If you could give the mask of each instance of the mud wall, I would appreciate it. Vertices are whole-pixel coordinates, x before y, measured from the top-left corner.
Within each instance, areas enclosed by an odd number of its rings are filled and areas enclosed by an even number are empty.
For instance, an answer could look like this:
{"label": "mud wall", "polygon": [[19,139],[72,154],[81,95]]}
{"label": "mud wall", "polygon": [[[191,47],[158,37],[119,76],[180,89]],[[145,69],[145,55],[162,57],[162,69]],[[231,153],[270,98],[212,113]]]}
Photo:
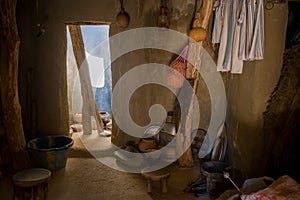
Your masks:
{"label": "mud wall", "polygon": [[[130,14],[131,20],[128,28],[118,28],[116,25],[116,16],[120,9],[119,1],[104,0],[100,2],[96,0],[84,1],[80,0],[72,1],[57,1],[46,2],[48,1],[39,1],[37,13],[35,1],[24,2],[20,1],[18,10],[20,31],[23,42],[21,47],[20,70],[22,74],[27,72],[31,67],[34,75],[32,82],[33,86],[35,107],[36,122],[35,126],[37,135],[67,134],[69,130],[69,122],[67,92],[67,84],[66,53],[67,49],[66,30],[66,24],[73,22],[104,22],[110,24],[110,37],[127,30],[142,27],[157,26],[157,17],[159,13],[160,0],[150,1],[124,1],[126,11]],[[134,100],[130,102],[130,110],[132,117],[138,125],[144,125],[149,122],[148,111],[153,102],[161,104],[168,110],[172,110],[173,106],[174,96],[160,86],[154,85],[147,85],[134,94]],[[164,64],[168,64],[174,56],[170,52],[158,51],[151,49],[144,49],[131,52],[117,59],[112,65],[113,88],[122,75],[136,66],[147,63],[154,62]],[[177,0],[169,3],[171,24],[170,28],[186,34],[189,29],[194,12],[194,7],[195,1],[190,0],[184,2]],[[27,80],[25,74],[20,79],[22,90],[22,102],[24,113],[28,109],[26,91]],[[113,141],[120,144],[129,139],[127,136],[114,125]],[[36,37],[37,29],[35,24],[40,23],[45,30],[45,34],[40,37]],[[185,45],[178,43],[178,52]]]}
{"label": "mud wall", "polygon": [[[34,93],[35,111],[35,130],[38,135],[61,134],[67,134],[69,130],[69,117],[68,112],[66,54],[67,46],[66,41],[66,23],[71,22],[98,21],[110,23],[110,36],[115,35],[127,29],[118,28],[115,23],[115,18],[120,9],[117,1],[107,0],[100,1],[96,0],[85,1],[81,0],[65,0],[39,1],[39,16],[36,16],[35,1],[19,1],[18,15],[21,41],[20,64],[20,92],[24,121],[28,122],[25,112],[29,111],[26,94],[28,83],[25,78],[29,68],[33,70],[32,89]],[[228,157],[236,171],[235,176],[241,179],[260,175],[261,164],[263,160],[262,152],[264,145],[262,113],[265,109],[266,103],[278,80],[282,63],[282,57],[287,19],[287,4],[276,5],[272,10],[265,12],[265,60],[245,63],[243,75],[223,74],[227,95],[228,108],[227,117],[227,122],[229,137]],[[166,110],[172,110],[174,97],[170,92],[157,85],[147,85],[142,87],[133,95],[130,106],[130,110],[132,117],[140,126],[149,123],[148,110],[153,103],[159,103],[165,106]],[[173,57],[171,53],[148,49],[131,52],[117,59],[112,65],[113,87],[123,74],[138,65],[151,62],[156,62],[167,65]],[[136,1],[124,1],[126,10],[131,15],[131,21],[128,29],[151,26],[156,26],[159,6],[160,1],[156,0],[151,1],[141,0],[139,6]],[[173,0],[171,6],[171,28],[186,34],[189,29],[192,19],[195,1],[189,0],[185,2],[178,0]],[[201,126],[205,128],[210,117],[210,104],[207,91],[199,94],[203,113],[204,121]],[[114,124],[112,140],[115,144],[122,145],[132,138],[125,134]],[[42,37],[36,38],[36,23],[41,23],[46,32]],[[183,44],[178,44],[179,51]],[[205,84],[201,83],[201,87],[205,88]],[[29,125],[26,130],[30,130]]]}
{"label": "mud wall", "polygon": [[272,10],[265,10],[265,59],[261,61],[249,62],[244,62],[244,69],[242,75],[236,75],[224,74],[224,78],[227,91],[228,105],[227,118],[227,122],[229,134],[229,156],[235,170],[236,177],[241,180],[252,177],[263,175],[264,171],[264,157],[263,152],[265,143],[263,129],[263,112],[264,112],[271,93],[278,81],[283,61],[283,56],[288,13],[288,8],[287,4],[280,4],[275,6]]}

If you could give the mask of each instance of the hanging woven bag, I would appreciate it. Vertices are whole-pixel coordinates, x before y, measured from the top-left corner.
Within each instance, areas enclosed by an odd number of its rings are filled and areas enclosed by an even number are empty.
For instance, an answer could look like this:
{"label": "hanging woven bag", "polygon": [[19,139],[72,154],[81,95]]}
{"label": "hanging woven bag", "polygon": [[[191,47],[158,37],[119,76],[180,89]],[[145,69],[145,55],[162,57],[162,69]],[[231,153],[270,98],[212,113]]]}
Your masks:
{"label": "hanging woven bag", "polygon": [[186,73],[187,63],[186,59],[188,50],[188,45],[185,46],[185,47],[177,58],[173,61],[171,63],[168,70],[167,80],[167,84],[172,87],[177,89],[182,87],[185,77]]}

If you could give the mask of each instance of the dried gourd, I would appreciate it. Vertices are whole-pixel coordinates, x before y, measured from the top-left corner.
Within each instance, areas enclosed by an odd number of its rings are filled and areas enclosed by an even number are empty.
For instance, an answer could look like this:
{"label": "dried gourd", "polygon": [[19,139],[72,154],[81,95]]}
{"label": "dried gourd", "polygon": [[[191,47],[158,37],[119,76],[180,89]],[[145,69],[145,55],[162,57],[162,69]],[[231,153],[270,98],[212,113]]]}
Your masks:
{"label": "dried gourd", "polygon": [[189,37],[197,42],[199,42],[205,40],[206,36],[206,30],[202,28],[194,28],[190,31],[189,36]]}

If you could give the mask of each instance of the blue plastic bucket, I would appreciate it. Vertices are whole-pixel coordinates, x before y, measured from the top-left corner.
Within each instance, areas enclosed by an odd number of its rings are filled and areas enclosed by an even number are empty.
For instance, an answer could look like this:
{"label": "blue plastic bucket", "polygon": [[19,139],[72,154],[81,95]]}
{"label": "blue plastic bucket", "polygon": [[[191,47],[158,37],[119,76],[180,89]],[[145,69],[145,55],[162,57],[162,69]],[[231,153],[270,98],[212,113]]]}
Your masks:
{"label": "blue plastic bucket", "polygon": [[68,149],[72,146],[74,142],[72,138],[65,136],[47,136],[43,137],[35,138],[27,143],[27,148],[29,149],[34,167],[40,167],[55,171],[56,170],[63,168],[66,166],[67,158],[67,153]]}

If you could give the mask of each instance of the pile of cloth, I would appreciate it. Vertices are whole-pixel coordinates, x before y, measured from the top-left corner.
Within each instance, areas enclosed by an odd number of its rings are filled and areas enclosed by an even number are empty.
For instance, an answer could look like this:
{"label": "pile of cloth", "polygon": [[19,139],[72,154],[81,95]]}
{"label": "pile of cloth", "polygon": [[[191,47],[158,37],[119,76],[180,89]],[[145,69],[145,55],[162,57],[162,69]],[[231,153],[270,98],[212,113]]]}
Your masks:
{"label": "pile of cloth", "polygon": [[285,175],[281,177],[280,177],[269,186],[266,188],[262,190],[260,190],[254,193],[245,195],[241,195],[241,199],[244,200],[257,200],[261,199],[278,200],[283,200],[287,199],[292,200],[296,200],[300,198],[300,185],[295,180],[290,177],[286,175]]}
{"label": "pile of cloth", "polygon": [[239,193],[237,190],[228,190],[221,195],[217,200],[287,200],[285,199],[294,200],[300,200],[300,184],[288,175],[284,175],[275,180],[269,181],[272,179],[269,177],[265,177],[253,178],[245,180],[245,181]]}

